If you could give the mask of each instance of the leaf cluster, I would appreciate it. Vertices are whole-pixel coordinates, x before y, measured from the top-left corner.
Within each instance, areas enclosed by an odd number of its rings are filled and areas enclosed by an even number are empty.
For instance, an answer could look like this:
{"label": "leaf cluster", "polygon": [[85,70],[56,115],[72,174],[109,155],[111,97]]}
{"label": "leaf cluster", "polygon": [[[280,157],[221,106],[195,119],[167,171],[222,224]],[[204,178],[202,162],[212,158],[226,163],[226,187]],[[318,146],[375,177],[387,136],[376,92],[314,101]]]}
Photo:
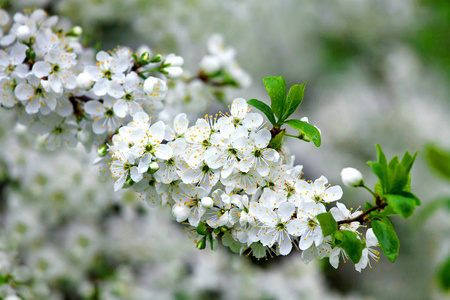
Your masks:
{"label": "leaf cluster", "polygon": [[312,141],[318,148],[321,143],[321,136],[319,130],[314,126],[307,122],[295,119],[288,119],[298,108],[303,101],[306,82],[299,85],[294,85],[290,88],[288,94],[286,88],[286,82],[282,76],[276,77],[264,77],[264,84],[271,101],[270,106],[259,100],[255,99],[248,100],[247,103],[260,110],[274,127],[272,131],[273,138],[269,147],[276,149],[279,149],[286,134],[285,129],[281,129],[281,126],[285,124],[298,131],[298,135],[293,137],[309,142]]}
{"label": "leaf cluster", "polygon": [[379,242],[383,252],[390,261],[394,262],[397,258],[400,245],[394,226],[388,216],[395,215],[399,215],[405,218],[409,218],[414,213],[415,207],[421,205],[420,201],[415,195],[411,193],[411,177],[410,172],[417,155],[417,152],[412,155],[406,151],[400,162],[398,155],[394,157],[387,163],[386,157],[378,143],[377,145],[378,161],[369,161],[368,164],[371,167],[372,171],[379,179],[375,186],[375,197],[373,205],[367,201],[366,206],[366,210],[376,205],[381,208],[368,214],[368,219],[371,220],[373,231]]}

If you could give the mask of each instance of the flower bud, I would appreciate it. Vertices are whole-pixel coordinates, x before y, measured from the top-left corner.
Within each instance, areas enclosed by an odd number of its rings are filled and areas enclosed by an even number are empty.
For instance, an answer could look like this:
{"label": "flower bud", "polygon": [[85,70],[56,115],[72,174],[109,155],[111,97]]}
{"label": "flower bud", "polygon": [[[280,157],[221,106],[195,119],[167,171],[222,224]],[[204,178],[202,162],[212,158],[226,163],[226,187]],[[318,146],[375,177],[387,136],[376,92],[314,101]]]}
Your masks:
{"label": "flower bud", "polygon": [[205,236],[200,240],[199,240],[196,246],[199,250],[202,250],[206,248],[206,236]]}
{"label": "flower bud", "polygon": [[82,89],[86,90],[91,88],[93,83],[93,79],[89,74],[85,73],[81,73],[77,76],[76,80],[77,86]]}
{"label": "flower bud", "polygon": [[150,60],[149,54],[148,52],[144,52],[144,54],[143,52],[140,58],[140,62],[142,63],[146,63],[144,64],[148,63],[149,58]]}
{"label": "flower bud", "polygon": [[149,169],[148,167],[147,173],[152,174],[156,173],[159,169],[160,168],[157,162],[154,161],[149,164]]}
{"label": "flower bud", "polygon": [[363,177],[360,171],[354,168],[346,168],[342,169],[341,173],[340,173],[342,181],[343,181],[344,185],[348,186],[349,187],[356,187],[361,186],[364,184],[363,179]]}
{"label": "flower bud", "polygon": [[97,149],[97,153],[100,157],[104,157],[107,153],[108,151],[108,147],[107,145],[103,145],[101,146]]}
{"label": "flower bud", "polygon": [[82,27],[78,26],[76,26],[72,28],[73,33],[77,36],[81,35],[83,32],[83,31]]}
{"label": "flower bud", "polygon": [[182,57],[173,55],[169,55],[164,62],[164,65],[168,65],[171,67],[179,67],[183,65],[184,64],[184,60]]}
{"label": "flower bud", "polygon": [[135,183],[130,176],[128,176],[125,182],[124,187],[124,188],[131,187]]}
{"label": "flower bud", "polygon": [[18,40],[21,41],[27,41],[29,40],[31,36],[31,32],[29,27],[25,25],[21,25],[23,26],[18,27],[16,32]]}
{"label": "flower bud", "polygon": [[220,70],[221,66],[221,64],[220,60],[217,56],[211,55],[207,55],[203,57],[199,65],[201,70],[202,70],[207,74],[212,74]]}
{"label": "flower bud", "polygon": [[166,67],[164,70],[167,76],[171,78],[176,78],[180,77],[183,73],[183,69],[180,67]]}
{"label": "flower bud", "polygon": [[149,61],[152,63],[161,62],[162,58],[162,55],[161,54],[157,54],[155,55],[154,55],[152,59]]}
{"label": "flower bud", "polygon": [[35,60],[36,56],[36,54],[33,49],[30,48],[26,50],[26,55],[27,59],[31,60]]}
{"label": "flower bud", "polygon": [[209,209],[213,207],[214,205],[214,201],[209,197],[203,197],[201,200],[201,204],[204,208]]}
{"label": "flower bud", "polygon": [[206,230],[207,226],[206,228],[206,223],[204,222],[200,222],[198,225],[196,230],[198,234],[204,235],[208,235],[210,233]]}

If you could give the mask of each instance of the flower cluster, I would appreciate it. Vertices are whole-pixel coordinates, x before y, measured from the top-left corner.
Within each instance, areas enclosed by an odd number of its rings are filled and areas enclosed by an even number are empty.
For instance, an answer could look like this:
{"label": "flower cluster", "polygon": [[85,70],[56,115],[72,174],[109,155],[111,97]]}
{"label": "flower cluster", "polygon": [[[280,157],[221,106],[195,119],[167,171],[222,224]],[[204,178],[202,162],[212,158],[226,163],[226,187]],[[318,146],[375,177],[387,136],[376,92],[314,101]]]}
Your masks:
{"label": "flower cluster", "polygon": [[[45,135],[46,148],[53,149],[63,146],[74,146],[81,140],[88,148],[92,143],[100,144],[119,127],[129,122],[135,113],[144,111],[151,115],[162,108],[161,100],[165,97],[167,89],[165,77],[176,77],[181,75],[182,58],[169,54],[161,63],[161,57],[134,60],[132,50],[122,46],[109,53],[102,51],[98,52],[94,59],[91,50],[83,48],[80,42],[81,27],[74,27],[69,30],[58,28],[58,16],[48,17],[43,10],[39,9],[27,14],[16,13],[8,33],[0,39],[0,45],[5,48],[0,51],[0,81],[3,91],[0,101],[2,106],[8,108],[17,107],[19,111],[19,122],[30,127],[33,132]],[[146,76],[145,69],[150,65],[158,68],[161,78]],[[2,11],[3,16],[9,16]]]}
{"label": "flower cluster", "polygon": [[[258,113],[251,112],[245,100],[239,98],[234,100],[230,108],[230,113],[200,118],[191,127],[185,114],[178,114],[171,125],[165,125],[161,120],[153,124],[146,113],[137,113],[129,124],[119,129],[119,133],[113,136],[108,155],[104,158],[115,181],[115,190],[131,186],[152,207],[170,205],[175,221],[187,225],[187,230],[199,248],[204,248],[208,236],[213,249],[217,239],[237,253],[250,253],[258,258],[273,254],[286,255],[290,253],[294,245],[303,251],[303,261],[308,262],[313,258],[334,257],[331,264],[337,268],[339,254],[346,252],[342,249],[331,246],[330,239],[325,239],[316,216],[327,211],[326,204],[340,200],[343,192],[339,186],[330,186],[324,175],[312,182],[302,180],[302,166],[295,166],[287,148],[280,152],[268,147],[272,137],[270,131],[263,127],[263,117]],[[340,202],[330,211],[337,221],[356,217],[360,212],[352,213]],[[360,227],[358,221],[341,226],[354,232]],[[367,266],[358,265],[359,270]]]}
{"label": "flower cluster", "polygon": [[[0,83],[3,92],[0,98],[0,106],[7,108],[17,108],[20,123],[27,126],[35,133],[43,136],[43,142],[48,150],[53,150],[65,146],[73,147],[80,142],[88,149],[100,146],[112,136],[118,128],[130,122],[135,114],[142,112],[156,119],[164,108],[163,102],[168,94],[168,83],[183,76],[183,58],[174,54],[165,55],[153,54],[150,48],[142,46],[135,52],[126,47],[119,47],[110,52],[100,51],[95,54],[92,49],[84,48],[80,42],[82,30],[79,26],[67,28],[59,24],[57,15],[49,17],[40,9],[31,12],[16,13],[12,19],[5,10],[0,10],[0,24],[9,30],[0,39]],[[232,83],[223,81],[218,87],[216,81],[210,81],[209,76],[205,75],[198,79],[188,79],[186,84],[182,79],[178,85],[188,85],[197,80],[202,82],[199,93],[210,85],[220,89],[225,86],[240,86],[235,79]],[[230,69],[230,63],[236,65],[234,58],[226,65],[227,69],[240,71],[233,71],[239,77],[246,73],[236,66]],[[186,98],[189,91],[183,89],[175,100],[181,102]],[[174,117],[173,111],[165,110],[161,117]],[[172,96],[169,105],[174,105]]]}
{"label": "flower cluster", "polygon": [[[342,189],[338,186],[330,186],[324,176],[309,182],[302,178],[302,166],[294,166],[290,151],[283,143],[284,131],[279,131],[280,125],[285,123],[300,131],[300,138],[320,146],[320,131],[305,120],[285,120],[300,105],[304,84],[293,87],[295,96],[286,100],[284,78],[268,78],[265,82],[269,95],[278,88],[274,113],[278,119],[276,125],[272,110],[263,112],[278,131],[266,129],[261,114],[251,112],[246,101],[241,98],[234,100],[230,108],[230,113],[200,118],[190,127],[186,113],[178,113],[170,126],[163,123],[177,110],[170,99],[180,84],[173,85],[170,80],[182,77],[184,60],[181,56],[153,54],[145,45],[135,52],[125,47],[119,47],[110,52],[101,51],[95,54],[80,44],[81,27],[59,28],[57,16],[48,17],[42,9],[24,14],[16,14],[6,34],[0,38],[0,78],[4,91],[0,100],[1,106],[18,110],[19,122],[27,126],[34,132],[42,135],[46,147],[51,150],[64,146],[75,146],[80,140],[88,150],[94,145],[98,148],[100,168],[104,174],[110,173],[115,180],[114,191],[132,186],[151,207],[170,205],[174,219],[187,225],[187,230],[199,249],[204,248],[208,239],[213,249],[217,239],[237,253],[251,254],[258,258],[270,255],[288,255],[294,246],[303,251],[303,260],[308,263],[313,256],[320,258],[328,257],[335,268],[341,254],[346,257],[345,250],[332,242],[330,236],[323,234],[318,215],[327,212],[326,205],[342,198]],[[234,87],[247,86],[250,82],[248,75],[236,64],[234,48],[224,46],[221,35],[213,35],[208,42],[208,53],[200,63],[198,76],[181,80],[181,85],[192,87],[196,82],[200,84],[199,91],[230,86]],[[351,213],[342,203],[330,210],[335,221],[344,221],[339,228],[356,233],[362,222],[345,222],[361,213]],[[11,20],[6,11],[1,11],[2,22],[7,28]],[[182,88],[182,102],[193,95]],[[278,105],[286,102],[286,112],[282,112]],[[251,104],[263,107],[259,100],[252,100]]]}

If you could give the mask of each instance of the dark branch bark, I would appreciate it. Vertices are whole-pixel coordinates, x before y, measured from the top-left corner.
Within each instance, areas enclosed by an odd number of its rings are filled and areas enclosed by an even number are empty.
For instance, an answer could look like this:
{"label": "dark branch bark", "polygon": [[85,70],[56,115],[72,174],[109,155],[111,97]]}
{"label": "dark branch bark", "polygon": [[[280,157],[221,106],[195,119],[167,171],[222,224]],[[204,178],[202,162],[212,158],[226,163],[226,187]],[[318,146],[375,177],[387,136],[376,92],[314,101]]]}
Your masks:
{"label": "dark branch bark", "polygon": [[376,205],[366,211],[356,217],[344,220],[338,221],[337,222],[338,226],[344,224],[355,222],[358,222],[362,224],[367,221],[367,220],[366,216],[372,212],[376,210],[380,210],[386,207],[387,203],[380,198],[378,194],[375,194],[376,198]]}

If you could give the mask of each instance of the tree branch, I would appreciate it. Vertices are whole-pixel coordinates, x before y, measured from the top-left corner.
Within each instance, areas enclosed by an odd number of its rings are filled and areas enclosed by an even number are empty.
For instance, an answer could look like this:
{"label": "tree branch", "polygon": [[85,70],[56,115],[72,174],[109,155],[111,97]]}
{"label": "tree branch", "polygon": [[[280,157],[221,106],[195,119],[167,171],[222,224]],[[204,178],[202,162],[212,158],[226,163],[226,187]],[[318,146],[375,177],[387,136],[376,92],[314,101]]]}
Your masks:
{"label": "tree branch", "polygon": [[387,203],[380,198],[378,194],[375,193],[376,201],[376,205],[364,212],[356,217],[339,221],[337,221],[338,226],[344,224],[355,222],[358,222],[362,224],[362,223],[367,222],[367,220],[366,216],[372,212],[376,210],[380,210],[386,207]]}

